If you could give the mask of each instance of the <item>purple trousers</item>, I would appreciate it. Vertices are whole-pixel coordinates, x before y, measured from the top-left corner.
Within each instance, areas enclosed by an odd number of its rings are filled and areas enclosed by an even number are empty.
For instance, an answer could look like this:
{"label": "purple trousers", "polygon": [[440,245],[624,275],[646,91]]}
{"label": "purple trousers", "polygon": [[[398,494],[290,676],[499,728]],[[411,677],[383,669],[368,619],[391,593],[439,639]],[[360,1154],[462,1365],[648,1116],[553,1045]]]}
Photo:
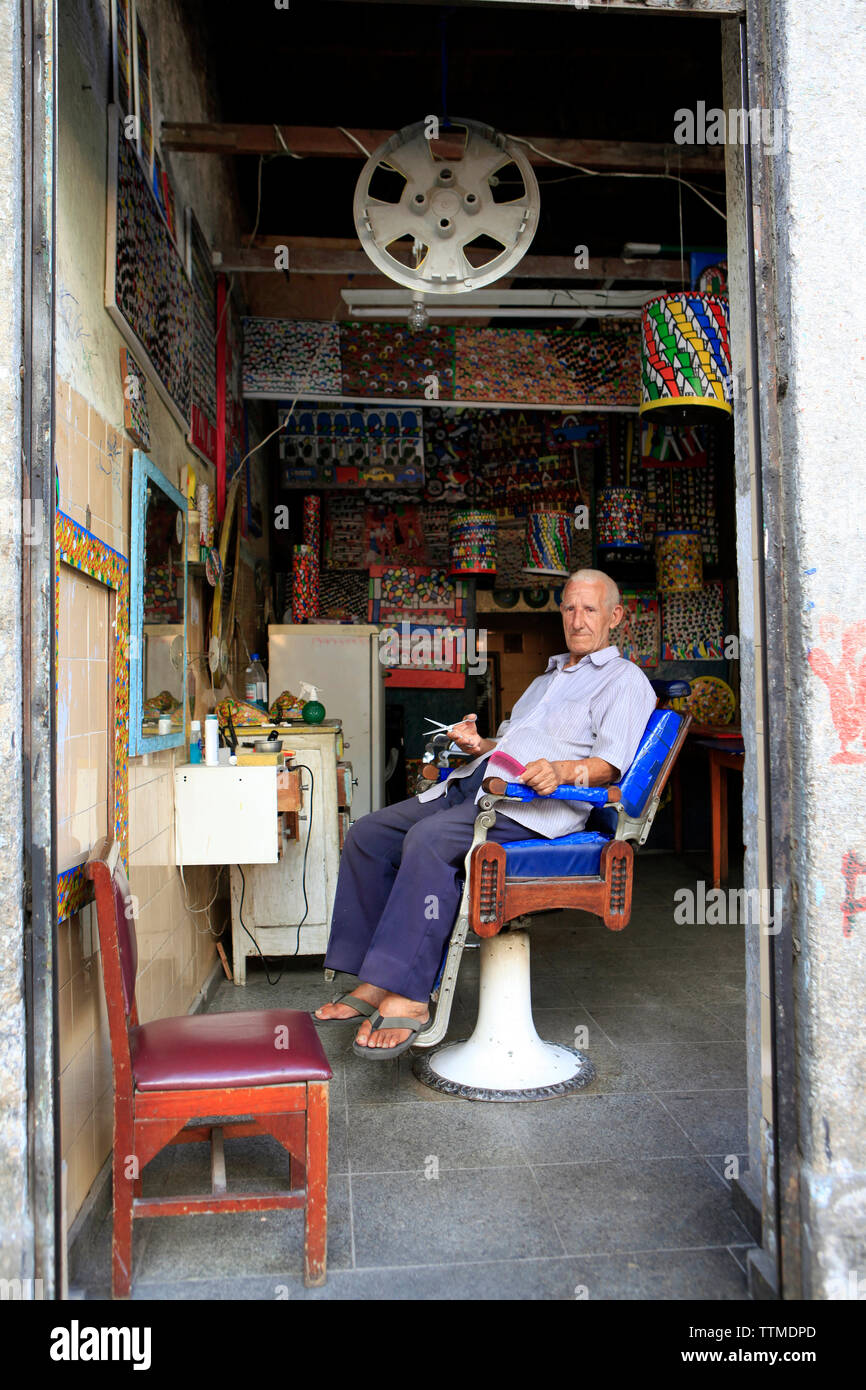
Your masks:
{"label": "purple trousers", "polygon": [[[465,856],[470,845],[478,809],[473,801],[486,769],[486,762],[472,776],[451,782],[445,795],[425,804],[412,797],[362,817],[350,829],[343,848],[325,967],[357,976],[361,980],[418,1002],[429,999],[459,907]],[[504,845],[517,839],[544,838],[500,813],[486,838]]]}

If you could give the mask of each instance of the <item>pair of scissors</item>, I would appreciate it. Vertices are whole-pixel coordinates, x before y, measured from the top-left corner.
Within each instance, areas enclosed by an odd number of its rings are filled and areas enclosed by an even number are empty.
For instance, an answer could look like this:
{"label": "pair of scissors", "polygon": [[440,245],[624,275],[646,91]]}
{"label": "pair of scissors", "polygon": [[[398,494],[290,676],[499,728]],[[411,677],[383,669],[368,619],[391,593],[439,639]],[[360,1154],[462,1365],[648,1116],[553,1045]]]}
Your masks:
{"label": "pair of scissors", "polygon": [[428,732],[432,733],[437,732],[450,732],[452,725],[439,722],[433,720],[426,716],[424,721],[433,726]]}

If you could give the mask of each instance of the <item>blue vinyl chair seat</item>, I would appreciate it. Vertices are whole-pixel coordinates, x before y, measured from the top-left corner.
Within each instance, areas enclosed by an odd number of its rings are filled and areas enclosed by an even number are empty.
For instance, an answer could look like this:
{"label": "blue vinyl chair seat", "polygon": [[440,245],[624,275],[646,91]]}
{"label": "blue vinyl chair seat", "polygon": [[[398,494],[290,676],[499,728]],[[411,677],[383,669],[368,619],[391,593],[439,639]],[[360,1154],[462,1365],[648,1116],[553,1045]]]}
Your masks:
{"label": "blue vinyl chair seat", "polygon": [[599,874],[601,853],[611,836],[584,830],[548,840],[530,839],[512,842],[504,847],[506,852],[506,876],[535,878],[583,876],[591,876]]}

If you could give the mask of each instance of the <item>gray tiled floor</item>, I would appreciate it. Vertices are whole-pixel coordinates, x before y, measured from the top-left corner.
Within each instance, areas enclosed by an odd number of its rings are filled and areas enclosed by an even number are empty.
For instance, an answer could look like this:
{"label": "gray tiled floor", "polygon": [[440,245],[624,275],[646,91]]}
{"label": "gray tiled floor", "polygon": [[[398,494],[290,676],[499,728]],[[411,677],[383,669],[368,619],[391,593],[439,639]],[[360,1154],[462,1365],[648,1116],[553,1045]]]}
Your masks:
{"label": "gray tiled floor", "polygon": [[[746,1116],[742,930],[729,926],[682,927],[673,923],[673,892],[707,873],[701,859],[646,856],[640,861],[632,924],[621,934],[610,933],[588,915],[563,913],[537,918],[532,930],[533,987],[536,1027],[550,1041],[573,1042],[575,1028],[584,1027],[597,1076],[587,1089],[569,1098],[524,1104],[483,1104],[452,1099],[423,1086],[412,1076],[410,1056],[374,1066],[352,1055],[353,1027],[324,1029],[321,1036],[332,1064],[329,1205],[329,1277],[324,1289],[304,1290],[302,1279],[302,1216],[298,1211],[140,1221],[135,1227],[134,1297],[164,1299],[462,1299],[479,1295],[503,1299],[744,1299],[748,1234],[731,1210],[728,1176],[744,1166]],[[311,1008],[327,996],[319,961],[289,961],[274,988],[253,968],[245,990],[223,983],[211,1012],[264,1007]],[[288,1184],[288,1157],[273,1140],[227,1141],[228,1181],[240,1187]],[[106,1297],[109,1274],[110,1219],[87,1226],[71,1253],[71,1293],[83,1297]],[[210,1165],[206,1145],[167,1149],[146,1169],[145,1190],[168,1192],[207,1186]],[[449,1038],[471,1033],[478,972],[478,951],[466,951]]]}

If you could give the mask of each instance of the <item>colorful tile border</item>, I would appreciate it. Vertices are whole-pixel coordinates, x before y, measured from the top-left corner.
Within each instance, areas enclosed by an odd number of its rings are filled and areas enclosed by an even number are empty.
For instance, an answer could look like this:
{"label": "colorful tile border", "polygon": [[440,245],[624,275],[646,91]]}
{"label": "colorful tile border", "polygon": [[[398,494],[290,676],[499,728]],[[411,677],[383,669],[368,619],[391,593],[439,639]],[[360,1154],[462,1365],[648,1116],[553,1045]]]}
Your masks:
{"label": "colorful tile border", "polygon": [[[115,663],[114,816],[114,834],[119,844],[122,863],[128,869],[128,760],[129,684],[129,561],[63,512],[57,512],[55,527],[55,645],[56,669],[59,670],[59,627],[60,564],[66,564],[93,578],[116,593],[115,632]],[[56,882],[56,905],[58,922],[78,911],[92,899],[92,885],[85,877],[82,863],[58,874]]]}

